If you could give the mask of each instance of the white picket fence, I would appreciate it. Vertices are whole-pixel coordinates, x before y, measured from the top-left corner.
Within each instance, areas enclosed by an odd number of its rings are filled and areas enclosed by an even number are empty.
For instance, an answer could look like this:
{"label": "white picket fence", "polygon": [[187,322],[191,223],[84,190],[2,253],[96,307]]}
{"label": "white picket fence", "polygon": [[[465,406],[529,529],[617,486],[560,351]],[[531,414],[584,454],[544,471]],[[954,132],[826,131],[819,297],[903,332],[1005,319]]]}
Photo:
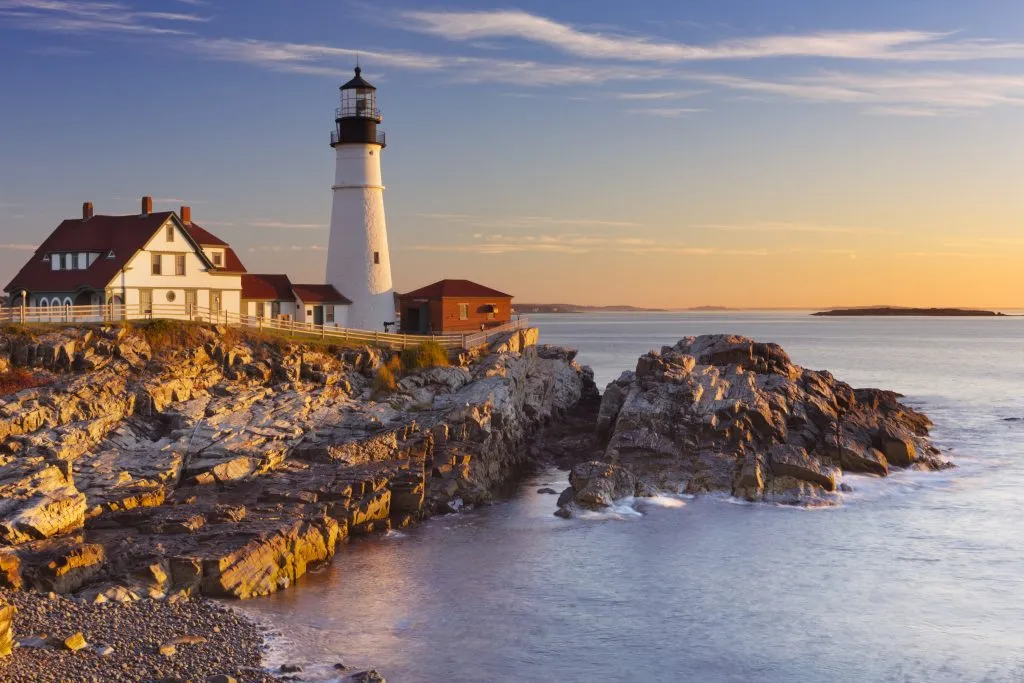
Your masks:
{"label": "white picket fence", "polygon": [[258,330],[275,330],[293,337],[317,337],[323,340],[337,340],[343,343],[370,344],[399,349],[411,348],[426,341],[434,341],[449,349],[471,350],[486,344],[497,335],[527,328],[530,320],[525,318],[477,332],[467,333],[427,335],[396,334],[323,325],[280,318],[266,318],[179,304],[155,304],[145,309],[138,305],[107,304],[100,305],[33,307],[0,307],[0,323],[31,324],[62,324],[114,322],[125,320],[144,320],[163,319],[186,320],[252,328]]}

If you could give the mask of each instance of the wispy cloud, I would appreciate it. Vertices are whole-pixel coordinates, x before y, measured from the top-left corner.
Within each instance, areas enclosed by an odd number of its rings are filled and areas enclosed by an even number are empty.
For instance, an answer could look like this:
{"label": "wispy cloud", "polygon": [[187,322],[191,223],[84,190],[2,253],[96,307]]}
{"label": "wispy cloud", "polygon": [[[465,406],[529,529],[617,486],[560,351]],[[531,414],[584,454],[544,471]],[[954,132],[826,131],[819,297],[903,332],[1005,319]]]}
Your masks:
{"label": "wispy cloud", "polygon": [[140,12],[121,2],[89,0],[0,0],[0,18],[21,27],[37,30],[67,33],[113,33],[150,34],[182,34],[187,32],[170,26],[176,23],[205,22],[207,18],[192,14],[169,12]]}
{"label": "wispy cloud", "polygon": [[517,235],[495,234],[473,234],[472,238],[455,243],[410,245],[407,249],[414,251],[446,253],[468,253],[486,255],[494,255],[516,253],[540,253],[583,254],[595,252],[610,252],[639,255],[650,254],[667,254],[705,256],[709,255],[764,256],[770,253],[765,249],[737,249],[708,246],[697,246],[680,243],[666,243],[662,240],[640,237],[598,236],[580,233],[561,234],[535,234]]}
{"label": "wispy cloud", "polygon": [[765,221],[746,224],[700,224],[689,226],[693,228],[706,229],[722,232],[777,233],[807,233],[842,234],[899,235],[903,232],[884,228],[826,225],[772,221]]}
{"label": "wispy cloud", "polygon": [[180,43],[179,47],[185,51],[211,59],[245,63],[276,71],[317,75],[339,76],[348,73],[357,55],[378,68],[388,67],[414,71],[436,72],[447,80],[463,83],[499,83],[523,86],[592,85],[613,81],[642,81],[668,77],[671,71],[639,66],[607,66],[541,63],[529,60],[514,60],[461,56],[446,56],[397,50],[391,51],[358,49],[325,45],[222,38],[197,38]]}
{"label": "wispy cloud", "polygon": [[654,116],[664,118],[678,118],[706,111],[706,110],[698,108],[682,108],[660,107],[654,107],[650,108],[638,108],[628,109],[626,113]]}
{"label": "wispy cloud", "polygon": [[640,92],[622,92],[612,94],[616,99],[627,100],[661,100],[684,99],[702,94],[706,91],[700,90],[664,90],[662,91]]}
{"label": "wispy cloud", "polygon": [[946,116],[999,105],[1024,105],[1024,76],[986,73],[936,72],[914,72],[879,74],[826,71],[814,75],[775,80],[754,79],[731,75],[711,74],[688,74],[686,78],[736,91],[814,102],[860,104],[870,113],[904,116]]}
{"label": "wispy cloud", "polygon": [[247,224],[254,227],[294,230],[303,230],[324,229],[328,226],[318,223],[296,223],[272,221],[252,221]]}
{"label": "wispy cloud", "polygon": [[955,258],[978,259],[987,259],[1011,256],[1009,254],[985,253],[958,251],[937,251],[927,250],[925,251],[919,251],[895,253],[896,257],[920,258]]}
{"label": "wispy cloud", "polygon": [[959,39],[952,33],[907,30],[897,31],[837,31],[790,35],[770,35],[724,41],[705,45],[694,45],[642,36],[586,30],[545,17],[518,10],[453,11],[414,10],[403,13],[401,27],[455,41],[508,38],[543,44],[570,55],[590,59],[659,62],[663,63],[696,61],[749,59],[779,57],[811,57],[843,59],[911,61],[959,61],[975,59],[1017,59],[1024,56],[1024,43]]}
{"label": "wispy cloud", "polygon": [[582,227],[603,228],[630,228],[643,227],[642,223],[631,221],[624,221],[593,218],[542,216],[529,215],[519,216],[488,215],[456,213],[421,213],[415,215],[426,219],[482,228],[489,228],[507,230],[518,228],[534,229],[540,227],[569,227],[578,228]]}
{"label": "wispy cloud", "polygon": [[260,245],[247,248],[247,252],[290,252],[313,251],[326,251],[327,247],[323,245],[308,245],[304,246],[292,245]]}

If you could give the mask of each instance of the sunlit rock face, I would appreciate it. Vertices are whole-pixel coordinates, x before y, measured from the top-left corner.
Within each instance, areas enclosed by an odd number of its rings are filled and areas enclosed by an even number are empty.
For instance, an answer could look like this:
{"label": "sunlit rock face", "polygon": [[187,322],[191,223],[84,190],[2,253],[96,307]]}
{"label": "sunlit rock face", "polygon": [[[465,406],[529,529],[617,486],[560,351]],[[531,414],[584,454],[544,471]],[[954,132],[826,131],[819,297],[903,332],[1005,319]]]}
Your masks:
{"label": "sunlit rock face", "polygon": [[[932,469],[950,467],[927,440],[930,419],[899,402],[897,393],[875,389],[854,389],[825,372],[795,366],[780,346],[737,336],[709,335],[687,338],[639,358],[635,371],[625,373],[606,388],[598,414],[596,432],[607,443],[603,461],[620,466],[635,476],[637,489],[691,493],[724,492],[749,500],[811,505],[838,503],[843,471],[886,476],[892,467]],[[622,474],[591,467],[589,476],[579,475],[564,503],[586,506],[600,502],[585,492],[615,490],[621,487],[593,479],[622,478]]]}
{"label": "sunlit rock face", "polygon": [[243,598],[265,595],[292,585],[311,567],[330,559],[347,536],[384,531],[434,514],[489,501],[495,488],[518,475],[531,456],[524,444],[538,429],[596,393],[591,372],[575,363],[572,350],[537,345],[536,331],[522,331],[498,340],[488,352],[450,359],[453,365],[406,371],[391,388],[379,385],[378,374],[395,353],[377,348],[338,348],[250,338],[225,328],[178,324],[158,335],[142,327],[73,328],[35,334],[31,328],[0,333],[0,370],[34,372],[33,386],[0,397],[0,586],[82,593],[96,601],[203,594]]}

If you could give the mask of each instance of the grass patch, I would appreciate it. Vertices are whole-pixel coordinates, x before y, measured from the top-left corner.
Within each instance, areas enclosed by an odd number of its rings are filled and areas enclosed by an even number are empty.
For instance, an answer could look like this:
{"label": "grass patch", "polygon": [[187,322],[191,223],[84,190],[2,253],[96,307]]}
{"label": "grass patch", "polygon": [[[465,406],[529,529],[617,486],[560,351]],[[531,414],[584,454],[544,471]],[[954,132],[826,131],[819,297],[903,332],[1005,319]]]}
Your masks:
{"label": "grass patch", "polygon": [[441,344],[433,339],[421,343],[415,347],[406,349],[401,352],[401,359],[403,367],[408,371],[412,371],[435,367],[447,367],[449,363],[448,350]]}
{"label": "grass patch", "polygon": [[397,381],[402,373],[402,359],[397,355],[393,355],[389,360],[378,369],[373,382],[373,388],[375,392],[381,393],[395,390],[397,386]]}
{"label": "grass patch", "polygon": [[0,396],[6,396],[27,389],[43,386],[50,383],[50,379],[40,373],[33,372],[22,368],[13,368],[5,372],[0,374]]}
{"label": "grass patch", "polygon": [[207,339],[202,333],[203,324],[199,323],[161,319],[141,322],[134,321],[130,327],[126,325],[129,330],[134,329],[141,333],[153,351],[158,352],[166,350],[183,350],[187,348],[193,348],[204,343]]}

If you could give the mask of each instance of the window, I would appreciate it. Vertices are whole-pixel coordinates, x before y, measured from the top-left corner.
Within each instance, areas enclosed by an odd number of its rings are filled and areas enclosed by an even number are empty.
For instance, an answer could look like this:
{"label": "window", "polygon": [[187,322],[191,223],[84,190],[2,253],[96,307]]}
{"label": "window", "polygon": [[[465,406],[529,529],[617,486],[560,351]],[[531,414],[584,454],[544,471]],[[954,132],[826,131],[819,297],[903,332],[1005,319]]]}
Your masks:
{"label": "window", "polygon": [[380,255],[379,251],[375,251],[373,254],[373,258],[374,264],[380,264]]}
{"label": "window", "polygon": [[255,302],[254,306],[255,310],[256,317],[259,319],[263,319],[265,316],[265,310],[266,304],[263,302]]}
{"label": "window", "polygon": [[176,254],[175,257],[175,275],[179,276],[183,276],[186,274],[185,269],[185,254]]}
{"label": "window", "polygon": [[165,229],[166,242],[174,242],[175,236],[175,229],[173,224],[168,224]]}
{"label": "window", "polygon": [[146,289],[140,289],[139,292],[140,309],[142,313],[147,314],[152,313],[152,308],[153,304],[152,299],[152,290]]}
{"label": "window", "polygon": [[162,258],[161,254],[153,253],[151,259],[151,275],[162,275]]}
{"label": "window", "polygon": [[65,270],[74,270],[74,254],[66,253],[64,256],[64,266],[63,266]]}
{"label": "window", "polygon": [[487,320],[493,320],[497,311],[497,306],[494,304],[489,304],[485,307]]}
{"label": "window", "polygon": [[59,254],[54,254],[51,259],[51,269],[55,271],[61,270],[61,258]]}
{"label": "window", "polygon": [[212,252],[211,257],[212,263],[217,267],[221,267],[223,263],[223,255],[221,251]]}
{"label": "window", "polygon": [[459,320],[469,320],[469,303],[459,303]]}
{"label": "window", "polygon": [[167,301],[173,303],[176,299],[176,295],[175,291],[171,290],[170,290],[166,292],[166,297]]}
{"label": "window", "polygon": [[83,270],[87,268],[88,262],[88,254],[84,252],[77,254],[77,269]]}
{"label": "window", "polygon": [[335,320],[335,307],[332,305],[328,305],[324,307],[325,315],[325,322],[329,323],[333,323]]}
{"label": "window", "polygon": [[279,301],[271,302],[271,318],[278,318],[281,314],[281,304]]}

